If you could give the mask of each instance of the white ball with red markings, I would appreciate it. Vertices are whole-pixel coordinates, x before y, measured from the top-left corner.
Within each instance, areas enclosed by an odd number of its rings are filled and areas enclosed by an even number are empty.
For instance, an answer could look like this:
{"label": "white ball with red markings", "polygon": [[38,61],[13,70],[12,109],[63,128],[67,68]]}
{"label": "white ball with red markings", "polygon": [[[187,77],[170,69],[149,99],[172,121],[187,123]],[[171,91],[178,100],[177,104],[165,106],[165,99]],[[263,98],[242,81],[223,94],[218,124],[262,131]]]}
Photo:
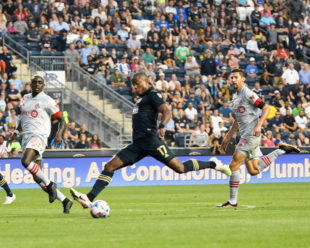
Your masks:
{"label": "white ball with red markings", "polygon": [[110,208],[107,202],[102,200],[96,200],[92,205],[90,209],[90,213],[93,218],[106,218],[108,217],[110,212]]}

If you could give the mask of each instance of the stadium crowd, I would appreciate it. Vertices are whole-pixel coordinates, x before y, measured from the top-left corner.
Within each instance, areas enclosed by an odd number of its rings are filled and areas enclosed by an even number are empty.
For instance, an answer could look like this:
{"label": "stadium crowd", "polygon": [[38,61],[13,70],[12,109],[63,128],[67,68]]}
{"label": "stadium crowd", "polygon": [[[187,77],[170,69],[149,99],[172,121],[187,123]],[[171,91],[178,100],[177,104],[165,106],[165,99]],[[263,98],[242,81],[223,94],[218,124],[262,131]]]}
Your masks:
{"label": "stadium crowd", "polygon": [[[136,72],[144,71],[156,90],[161,93],[173,113],[173,118],[166,127],[166,141],[172,146],[192,146],[209,147],[213,154],[219,154],[219,145],[233,121],[231,102],[235,94],[230,82],[229,73],[234,68],[245,69],[247,85],[270,105],[271,110],[264,128],[262,146],[275,146],[281,141],[301,146],[309,145],[310,91],[310,72],[308,64],[310,60],[310,1],[292,0],[283,1],[259,0],[213,0],[197,1],[159,0],[133,1],[93,0],[45,1],[33,0],[12,2],[8,0],[1,3],[0,14],[0,36],[8,34],[27,44],[28,48],[48,53],[60,52],[67,57],[67,78],[70,78],[71,65],[75,63],[98,79],[100,83],[107,85],[136,102],[136,96],[130,85],[130,80]],[[29,84],[23,85],[14,72],[15,68],[10,59],[0,54],[1,80],[1,110],[3,131],[7,135],[11,127],[8,123],[18,123],[18,105],[23,94],[29,91]],[[64,148],[88,148],[101,147],[97,135],[93,135],[89,146],[90,135],[82,124],[80,134],[75,127],[75,122],[70,122],[65,138]],[[230,145],[232,150],[238,141],[238,137],[233,138]],[[150,23],[149,27],[137,24]]]}

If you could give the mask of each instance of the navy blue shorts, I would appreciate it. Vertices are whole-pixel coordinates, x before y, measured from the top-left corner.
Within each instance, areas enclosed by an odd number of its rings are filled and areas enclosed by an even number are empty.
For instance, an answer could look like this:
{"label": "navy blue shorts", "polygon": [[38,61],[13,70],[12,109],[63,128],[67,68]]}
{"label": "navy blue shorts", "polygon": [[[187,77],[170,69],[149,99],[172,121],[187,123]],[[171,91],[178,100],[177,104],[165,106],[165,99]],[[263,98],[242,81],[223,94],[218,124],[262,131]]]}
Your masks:
{"label": "navy blue shorts", "polygon": [[168,164],[175,156],[175,155],[164,142],[156,137],[148,137],[148,138],[135,141],[127,146],[116,154],[121,160],[124,164],[125,166],[134,164],[136,162],[140,160],[146,156],[150,156],[165,164]]}

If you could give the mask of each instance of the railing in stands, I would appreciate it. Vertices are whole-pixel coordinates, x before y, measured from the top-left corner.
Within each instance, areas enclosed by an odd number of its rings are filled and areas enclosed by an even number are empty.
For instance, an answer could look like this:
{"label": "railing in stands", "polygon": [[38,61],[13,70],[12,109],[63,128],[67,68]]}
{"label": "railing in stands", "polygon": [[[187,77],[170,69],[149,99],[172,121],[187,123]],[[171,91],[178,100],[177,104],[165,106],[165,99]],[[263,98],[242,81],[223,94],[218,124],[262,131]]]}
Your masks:
{"label": "railing in stands", "polygon": [[[56,92],[60,94],[61,106],[70,113],[70,117],[75,120],[77,120],[81,123],[84,122],[87,124],[89,132],[98,134],[99,138],[109,147],[121,147],[124,145],[119,143],[119,139],[118,137],[124,133],[124,127],[105,114],[97,108],[90,104],[89,101],[81,97],[70,88],[64,85],[63,82],[60,82],[56,79],[59,85],[62,85],[62,87],[54,88],[46,88],[45,91],[51,93]],[[15,41],[6,35],[3,39],[3,45],[7,46],[10,51],[17,55],[22,59],[28,62],[28,68],[27,75],[30,75],[30,79],[36,72],[40,71],[45,72],[43,68],[31,61],[31,58],[28,50],[21,46]],[[22,76],[25,74],[19,74]],[[91,87],[91,84],[88,85]]]}

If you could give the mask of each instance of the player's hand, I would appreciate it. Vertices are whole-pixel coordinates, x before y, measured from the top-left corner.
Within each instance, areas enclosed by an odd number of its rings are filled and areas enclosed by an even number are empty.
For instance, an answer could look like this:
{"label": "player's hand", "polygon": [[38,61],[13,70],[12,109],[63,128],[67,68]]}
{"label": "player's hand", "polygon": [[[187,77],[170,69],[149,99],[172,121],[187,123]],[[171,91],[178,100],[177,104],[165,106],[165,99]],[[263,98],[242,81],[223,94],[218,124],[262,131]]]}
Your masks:
{"label": "player's hand", "polygon": [[229,143],[229,140],[225,138],[224,139],[222,142],[222,143],[219,148],[220,153],[222,154],[226,153],[227,147]]}
{"label": "player's hand", "polygon": [[260,136],[261,134],[261,126],[259,126],[257,125],[254,130],[253,135],[256,136]]}
{"label": "player's hand", "polygon": [[59,148],[62,142],[62,138],[61,135],[56,135],[55,138],[54,143],[56,146],[56,148]]}
{"label": "player's hand", "polygon": [[164,138],[166,130],[165,128],[162,128],[158,130],[158,138],[161,140]]}

